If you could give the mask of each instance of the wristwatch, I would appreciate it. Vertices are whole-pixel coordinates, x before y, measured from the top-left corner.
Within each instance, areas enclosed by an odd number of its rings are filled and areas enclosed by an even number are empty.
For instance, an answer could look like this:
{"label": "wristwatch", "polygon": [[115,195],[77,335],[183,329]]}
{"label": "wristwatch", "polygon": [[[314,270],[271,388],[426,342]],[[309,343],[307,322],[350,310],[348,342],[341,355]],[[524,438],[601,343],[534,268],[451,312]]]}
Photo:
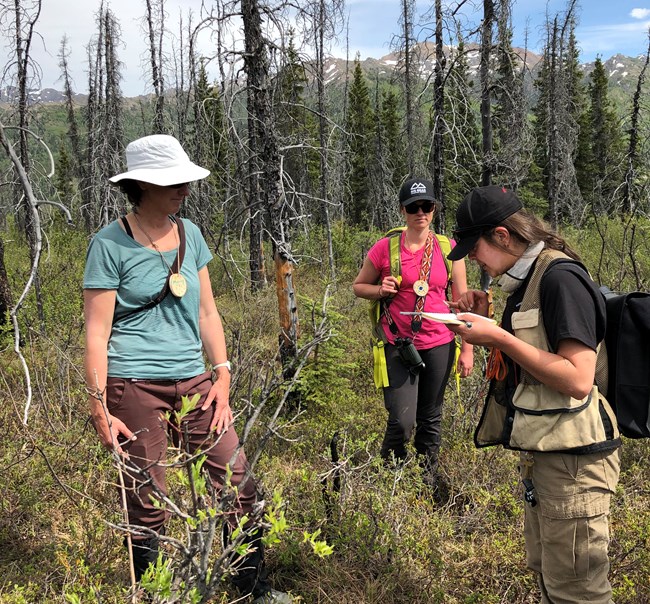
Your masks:
{"label": "wristwatch", "polygon": [[224,367],[230,372],[232,371],[230,361],[227,361],[223,362],[212,365],[211,369],[214,371],[219,368]]}

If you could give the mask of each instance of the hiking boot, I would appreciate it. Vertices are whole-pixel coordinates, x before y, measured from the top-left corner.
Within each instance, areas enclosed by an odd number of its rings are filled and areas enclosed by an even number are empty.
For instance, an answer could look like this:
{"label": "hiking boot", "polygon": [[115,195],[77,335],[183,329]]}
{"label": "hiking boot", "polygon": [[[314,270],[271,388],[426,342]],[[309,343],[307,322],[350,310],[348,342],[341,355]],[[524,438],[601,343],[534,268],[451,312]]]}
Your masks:
{"label": "hiking boot", "polygon": [[252,604],[293,604],[293,598],[289,594],[272,589],[258,597],[254,599]]}

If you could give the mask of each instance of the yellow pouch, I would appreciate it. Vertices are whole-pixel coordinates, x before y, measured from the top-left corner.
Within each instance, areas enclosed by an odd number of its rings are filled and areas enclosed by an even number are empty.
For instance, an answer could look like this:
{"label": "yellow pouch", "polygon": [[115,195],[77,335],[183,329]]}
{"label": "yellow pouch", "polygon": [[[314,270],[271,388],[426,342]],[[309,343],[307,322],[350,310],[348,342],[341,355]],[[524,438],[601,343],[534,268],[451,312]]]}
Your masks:
{"label": "yellow pouch", "polygon": [[381,388],[390,386],[388,376],[384,342],[380,340],[373,342],[374,373],[374,383],[377,388]]}

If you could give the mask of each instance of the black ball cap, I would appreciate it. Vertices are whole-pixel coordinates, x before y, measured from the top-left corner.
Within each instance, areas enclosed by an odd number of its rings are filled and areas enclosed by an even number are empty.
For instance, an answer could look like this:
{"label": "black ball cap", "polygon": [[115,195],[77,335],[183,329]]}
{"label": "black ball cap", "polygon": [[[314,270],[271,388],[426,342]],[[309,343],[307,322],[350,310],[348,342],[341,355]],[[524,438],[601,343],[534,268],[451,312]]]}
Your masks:
{"label": "black ball cap", "polygon": [[411,204],[420,200],[425,201],[436,201],[433,195],[433,182],[427,179],[417,178],[411,178],[404,183],[400,189],[399,196],[399,200],[402,206],[406,206]]}
{"label": "black ball cap", "polygon": [[447,257],[451,260],[459,260],[463,258],[471,251],[482,234],[499,225],[504,220],[522,208],[521,202],[514,192],[503,187],[494,185],[473,188],[459,206],[456,213],[456,227],[453,234],[458,243]]}

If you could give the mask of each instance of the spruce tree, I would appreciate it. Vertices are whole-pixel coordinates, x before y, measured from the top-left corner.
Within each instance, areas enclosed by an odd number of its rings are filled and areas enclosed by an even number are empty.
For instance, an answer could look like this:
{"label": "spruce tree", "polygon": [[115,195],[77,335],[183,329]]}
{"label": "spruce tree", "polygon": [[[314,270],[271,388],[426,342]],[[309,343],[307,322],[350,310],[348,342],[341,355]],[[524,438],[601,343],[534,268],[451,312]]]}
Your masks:
{"label": "spruce tree", "polygon": [[403,125],[399,113],[399,101],[398,96],[394,90],[390,89],[382,92],[381,98],[380,121],[384,144],[386,161],[388,172],[388,180],[392,188],[397,191],[408,172],[405,148],[403,137]]}
{"label": "spruce tree", "polygon": [[60,199],[63,204],[70,208],[76,191],[72,161],[64,143],[60,145],[56,167],[54,184]]}
{"label": "spruce tree", "polygon": [[576,24],[573,18],[570,23],[568,41],[563,67],[565,75],[567,89],[568,107],[569,114],[572,116],[577,124],[586,106],[585,87],[583,81],[583,73],[580,65],[579,56],[579,48],[575,33]]}
{"label": "spruce tree", "polygon": [[522,194],[528,201],[527,207],[535,207],[540,214],[545,214],[547,210],[549,162],[548,133],[550,95],[549,91],[550,69],[550,59],[548,51],[545,49],[540,62],[537,76],[533,84],[538,99],[532,110],[533,156],[526,180],[522,186]]}
{"label": "spruce tree", "polygon": [[622,148],[622,140],[615,115],[608,94],[608,79],[601,58],[597,57],[591,74],[588,89],[589,106],[582,121],[584,127],[583,142],[577,164],[581,171],[579,180],[582,184],[583,195],[594,204],[597,210],[612,211],[615,206],[614,193],[620,185],[623,177]]}
{"label": "spruce tree", "polygon": [[579,63],[579,53],[575,33],[575,23],[572,23],[565,65],[565,70],[567,74],[567,82],[570,89],[569,98],[571,99],[569,110],[575,121],[578,129],[578,135],[577,146],[574,163],[578,185],[584,198],[589,198],[588,192],[590,187],[591,137],[587,110],[588,106],[585,87]]}
{"label": "spruce tree", "polygon": [[639,186],[646,180],[644,166],[644,158],[640,155],[641,145],[640,128],[641,124],[642,106],[641,100],[644,96],[644,86],[647,70],[650,63],[650,41],[649,41],[643,66],[637,80],[636,88],[633,96],[630,119],[629,136],[626,153],[626,165],[621,207],[622,212],[629,213],[635,210],[644,197],[647,211],[647,195],[643,196]]}
{"label": "spruce tree", "polygon": [[348,118],[346,128],[348,135],[349,160],[348,165],[348,177],[349,193],[348,214],[351,224],[368,226],[370,222],[371,198],[371,189],[369,163],[369,152],[372,147],[374,130],[373,125],[373,114],[368,86],[357,56],[348,98]]}

